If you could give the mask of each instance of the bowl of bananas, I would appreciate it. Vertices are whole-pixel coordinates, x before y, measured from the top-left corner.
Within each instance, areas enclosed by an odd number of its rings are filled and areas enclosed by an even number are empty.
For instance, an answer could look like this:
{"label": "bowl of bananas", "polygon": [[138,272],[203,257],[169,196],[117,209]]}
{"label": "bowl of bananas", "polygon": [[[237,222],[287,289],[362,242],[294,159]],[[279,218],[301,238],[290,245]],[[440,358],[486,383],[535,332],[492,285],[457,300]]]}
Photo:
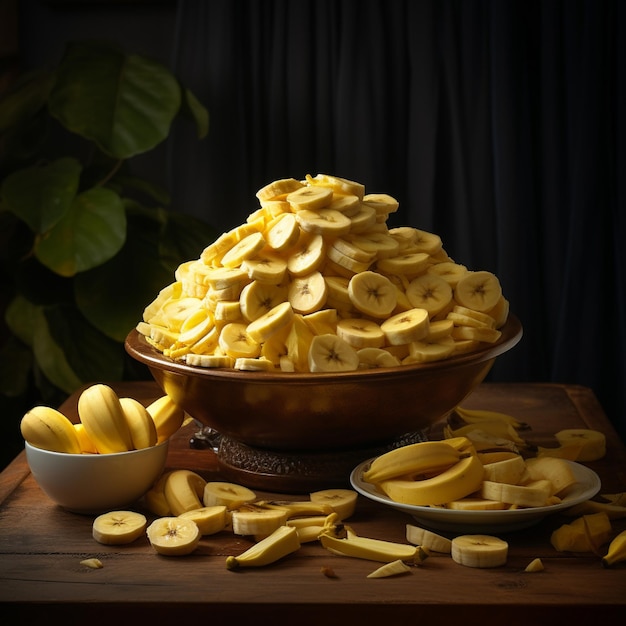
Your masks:
{"label": "bowl of bananas", "polygon": [[79,421],[75,423],[61,411],[44,405],[34,407],[24,414],[20,423],[20,429],[25,441],[25,454],[32,474],[42,491],[55,503],[65,509],[76,513],[93,514],[132,505],[144,495],[161,475],[166,463],[170,436],[181,426],[185,414],[164,395],[146,407],[134,398],[119,397],[110,386],[98,383],[87,387],[79,394],[78,405]]}
{"label": "bowl of bananas", "polygon": [[244,222],[208,244],[200,256],[178,266],[172,283],[163,288],[146,307],[141,320],[125,340],[127,353],[146,365],[164,392],[202,425],[219,434],[218,457],[233,477],[258,487],[288,485],[310,488],[323,465],[325,485],[340,480],[344,485],[354,464],[403,439],[419,437],[435,422],[443,418],[485,378],[496,358],[516,345],[522,336],[522,324],[512,313],[497,276],[486,270],[471,270],[449,257],[439,235],[412,227],[388,227],[388,216],[398,210],[398,201],[386,194],[366,194],[362,184],[334,176],[320,174],[300,180],[291,178],[274,181],[256,192],[260,206]]}

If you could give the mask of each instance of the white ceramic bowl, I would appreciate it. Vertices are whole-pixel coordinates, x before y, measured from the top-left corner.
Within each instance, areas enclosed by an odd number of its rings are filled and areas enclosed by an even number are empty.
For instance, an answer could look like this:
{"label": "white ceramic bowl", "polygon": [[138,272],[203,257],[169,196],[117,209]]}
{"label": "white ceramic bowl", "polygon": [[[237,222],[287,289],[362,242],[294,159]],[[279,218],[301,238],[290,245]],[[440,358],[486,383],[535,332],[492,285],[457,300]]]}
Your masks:
{"label": "white ceramic bowl", "polygon": [[168,450],[169,440],[156,446],[127,452],[106,454],[75,454],[54,452],[37,448],[26,442],[25,449],[28,463],[32,473],[39,486],[50,499],[65,509],[76,513],[95,514],[130,506],[146,492],[161,474],[165,466]]}

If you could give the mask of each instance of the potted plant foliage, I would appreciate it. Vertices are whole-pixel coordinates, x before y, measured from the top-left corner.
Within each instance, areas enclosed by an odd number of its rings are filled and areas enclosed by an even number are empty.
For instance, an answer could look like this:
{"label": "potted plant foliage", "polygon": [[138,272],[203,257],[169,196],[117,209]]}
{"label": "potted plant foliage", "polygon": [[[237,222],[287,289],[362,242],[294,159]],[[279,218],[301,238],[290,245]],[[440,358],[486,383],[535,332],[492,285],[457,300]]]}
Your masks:
{"label": "potted plant foliage", "polygon": [[4,403],[22,399],[20,406],[37,403],[56,404],[87,382],[131,379],[145,376],[125,353],[124,339],[158,291],[173,280],[174,270],[184,260],[195,258],[214,234],[208,224],[168,208],[168,192],[133,174],[128,160],[153,150],[167,139],[177,118],[190,118],[201,140],[208,132],[208,111],[166,67],[150,59],[125,52],[112,45],[98,42],[76,42],[68,44],[58,65],[22,76],[0,100],[0,305],[3,317],[0,336],[0,396]]}

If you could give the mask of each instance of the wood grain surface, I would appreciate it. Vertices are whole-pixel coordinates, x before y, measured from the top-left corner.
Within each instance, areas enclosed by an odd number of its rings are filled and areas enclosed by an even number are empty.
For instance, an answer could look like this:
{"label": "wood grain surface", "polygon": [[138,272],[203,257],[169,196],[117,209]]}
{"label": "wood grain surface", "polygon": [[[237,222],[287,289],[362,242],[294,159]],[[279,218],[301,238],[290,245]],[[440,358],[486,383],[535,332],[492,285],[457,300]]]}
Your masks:
{"label": "wood grain surface", "polygon": [[[249,539],[226,532],[203,538],[195,554],[184,557],[159,557],[144,538],[128,546],[104,546],[95,542],[90,534],[93,517],[66,512],[51,502],[36,485],[22,452],[0,475],[0,612],[3,624],[29,624],[38,619],[63,619],[62,624],[146,623],[164,624],[200,619],[209,624],[213,619],[298,620],[298,624],[344,624],[380,618],[437,624],[463,618],[480,624],[541,624],[568,619],[571,625],[614,616],[622,619],[626,610],[626,563],[605,570],[598,555],[557,553],[549,542],[551,530],[572,519],[556,514],[529,528],[499,535],[510,543],[507,566],[480,570],[455,564],[449,556],[435,555],[403,577],[376,580],[365,578],[378,564],[368,561],[332,555],[317,544],[304,544],[299,551],[268,567],[235,572],[226,570],[225,557],[238,554],[250,545]],[[607,456],[587,465],[601,476],[603,493],[626,491],[626,451],[591,391],[585,387],[549,384],[484,383],[466,401],[464,406],[509,412],[532,426],[526,438],[539,445],[556,445],[552,434],[563,428],[594,428],[607,434]],[[350,523],[360,535],[404,542],[406,524],[414,521],[410,516],[361,497]],[[190,424],[173,438],[167,467],[193,469],[209,480],[221,478],[214,452],[189,448],[189,440],[195,430]],[[161,394],[153,383],[115,385],[120,394],[133,396],[146,403]],[[545,572],[524,573],[525,565],[538,556],[545,562]],[[94,571],[79,564],[86,557],[99,557],[105,566]],[[75,411],[76,397],[71,397],[60,409],[69,414]],[[626,529],[626,520],[613,520],[614,532]],[[336,577],[325,577],[322,568],[331,568]],[[430,435],[438,437],[438,426]]]}

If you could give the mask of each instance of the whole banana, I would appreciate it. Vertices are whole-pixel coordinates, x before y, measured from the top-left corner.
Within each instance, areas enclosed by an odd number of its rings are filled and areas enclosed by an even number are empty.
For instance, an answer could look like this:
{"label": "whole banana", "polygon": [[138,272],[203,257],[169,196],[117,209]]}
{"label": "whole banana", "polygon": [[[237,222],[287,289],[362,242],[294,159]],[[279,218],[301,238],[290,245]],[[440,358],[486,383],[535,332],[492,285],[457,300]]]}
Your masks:
{"label": "whole banana", "polygon": [[104,384],[93,384],[80,394],[78,401],[78,413],[88,435],[95,445],[99,453],[111,453],[128,451],[134,448],[130,430],[119,398],[112,388]]}
{"label": "whole banana", "polygon": [[444,441],[425,441],[396,448],[374,459],[367,470],[362,475],[363,480],[370,483],[376,483],[393,478],[443,471],[457,463],[461,456],[461,452],[458,448]]}
{"label": "whole banana", "polygon": [[461,459],[451,467],[433,477],[421,480],[393,479],[385,480],[379,483],[381,490],[391,499],[400,503],[421,506],[428,506],[440,504],[463,498],[476,491],[480,488],[483,481],[484,471],[483,465],[475,454],[471,454]]}
{"label": "whole banana", "polygon": [[73,424],[64,414],[50,407],[44,406],[35,406],[22,417],[20,425],[21,434],[28,443],[35,447],[57,452],[73,453],[80,454],[82,450],[79,439]]}

